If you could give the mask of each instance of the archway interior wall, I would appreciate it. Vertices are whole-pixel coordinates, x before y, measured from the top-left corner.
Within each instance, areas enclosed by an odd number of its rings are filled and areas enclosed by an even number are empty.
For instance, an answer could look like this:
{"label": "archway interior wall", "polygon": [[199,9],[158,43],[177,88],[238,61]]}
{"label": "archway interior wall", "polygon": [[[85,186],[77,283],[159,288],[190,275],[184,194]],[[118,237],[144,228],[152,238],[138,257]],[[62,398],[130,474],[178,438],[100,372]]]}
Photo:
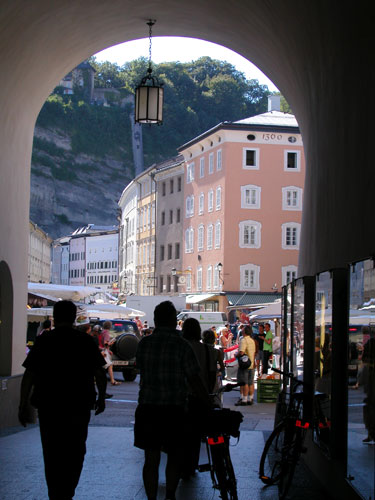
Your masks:
{"label": "archway interior wall", "polygon": [[[371,142],[367,140],[368,128],[372,127],[371,112],[374,103],[365,91],[371,78],[368,61],[373,61],[372,46],[365,36],[359,37],[353,19],[353,10],[347,11],[339,2],[276,2],[257,0],[246,2],[215,0],[192,0],[188,3],[177,3],[173,0],[154,1],[146,0],[140,4],[127,0],[70,0],[52,3],[46,0],[35,0],[27,10],[21,0],[14,0],[1,10],[0,59],[2,63],[0,105],[2,120],[0,131],[1,169],[0,198],[0,231],[4,237],[0,249],[0,258],[9,264],[14,284],[14,323],[13,370],[19,369],[24,356],[27,259],[27,223],[29,207],[30,165],[33,131],[37,115],[45,99],[61,77],[89,55],[117,43],[146,36],[145,21],[149,18],[157,19],[155,35],[174,35],[204,38],[231,48],[256,63],[277,85],[290,103],[299,123],[305,144],[307,168],[300,260],[300,275],[311,274],[372,253],[375,236],[369,233],[363,216],[371,213],[372,179]],[[351,63],[363,85],[362,93],[353,95],[353,78],[343,78]],[[360,170],[353,170],[360,155]],[[348,104],[350,119],[346,114],[344,104]],[[363,13],[359,20],[366,23]],[[362,53],[360,62],[355,55]]]}

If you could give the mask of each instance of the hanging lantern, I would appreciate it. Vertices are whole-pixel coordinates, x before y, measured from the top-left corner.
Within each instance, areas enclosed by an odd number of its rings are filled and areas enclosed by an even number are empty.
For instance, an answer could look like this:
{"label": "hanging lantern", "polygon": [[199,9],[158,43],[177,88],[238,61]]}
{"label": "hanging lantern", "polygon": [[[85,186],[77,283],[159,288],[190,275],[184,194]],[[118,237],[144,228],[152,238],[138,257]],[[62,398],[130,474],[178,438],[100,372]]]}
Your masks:
{"label": "hanging lantern", "polygon": [[152,75],[151,51],[152,43],[152,27],[155,23],[154,19],[149,21],[147,24],[149,27],[149,65],[146,76],[142,79],[135,92],[135,123],[157,124],[161,124],[163,116],[163,84],[160,84],[157,78]]}

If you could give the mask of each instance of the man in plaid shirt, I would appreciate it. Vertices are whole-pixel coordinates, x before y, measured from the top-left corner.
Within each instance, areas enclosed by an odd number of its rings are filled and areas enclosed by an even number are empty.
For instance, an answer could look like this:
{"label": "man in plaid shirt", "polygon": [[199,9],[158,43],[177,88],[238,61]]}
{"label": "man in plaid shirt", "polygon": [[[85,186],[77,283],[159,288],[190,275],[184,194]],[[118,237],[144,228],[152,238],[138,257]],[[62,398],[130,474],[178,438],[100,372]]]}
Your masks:
{"label": "man in plaid shirt", "polygon": [[145,451],[145,462],[143,470],[143,477],[146,493],[149,500],[157,499],[158,479],[158,473],[161,449],[168,454],[166,469],[166,499],[174,500],[180,475],[181,459],[184,442],[185,409],[187,396],[187,381],[200,394],[202,401],[202,407],[209,407],[209,397],[199,375],[200,368],[195,355],[189,343],[181,337],[180,332],[176,330],[177,320],[176,308],[169,300],[161,303],[155,308],[154,315],[155,329],[151,335],[142,338],[138,346],[136,358],[136,364],[140,372],[140,388],[138,402],[135,417],[135,446]]}

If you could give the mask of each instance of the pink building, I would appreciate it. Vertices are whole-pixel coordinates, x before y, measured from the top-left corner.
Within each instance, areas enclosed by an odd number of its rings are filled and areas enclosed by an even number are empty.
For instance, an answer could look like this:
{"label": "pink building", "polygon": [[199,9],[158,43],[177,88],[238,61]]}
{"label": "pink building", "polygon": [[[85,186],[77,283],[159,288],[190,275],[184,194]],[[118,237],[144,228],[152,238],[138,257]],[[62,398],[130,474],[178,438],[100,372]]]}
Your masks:
{"label": "pink building", "polygon": [[[186,291],[191,293],[229,291],[252,292],[273,292],[297,275],[305,165],[303,146],[297,122],[293,115],[273,110],[266,113],[236,122],[223,122],[179,148],[185,159],[183,268],[190,271],[186,285]],[[272,109],[271,99],[268,108]]]}

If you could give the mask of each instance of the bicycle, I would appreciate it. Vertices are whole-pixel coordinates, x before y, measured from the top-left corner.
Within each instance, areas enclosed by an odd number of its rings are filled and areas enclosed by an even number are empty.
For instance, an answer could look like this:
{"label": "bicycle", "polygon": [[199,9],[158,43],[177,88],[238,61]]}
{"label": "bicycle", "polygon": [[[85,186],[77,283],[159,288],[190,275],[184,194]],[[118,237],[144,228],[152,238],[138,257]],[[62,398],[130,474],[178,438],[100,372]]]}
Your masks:
{"label": "bicycle", "polygon": [[330,402],[327,394],[315,392],[313,402],[314,408],[313,417],[308,419],[304,418],[304,402],[308,393],[299,390],[305,383],[299,380],[291,373],[286,373],[275,368],[272,370],[287,377],[292,381],[293,389],[289,396],[285,415],[276,426],[267,440],[264,447],[259,466],[259,477],[265,485],[278,485],[280,500],[285,499],[292,482],[295,469],[301,454],[307,450],[303,445],[307,430],[311,427],[319,439],[326,440],[330,427],[330,422],[325,413],[325,403]]}
{"label": "bicycle", "polygon": [[[209,413],[207,420],[206,428],[203,437],[206,444],[208,464],[199,465],[198,472],[204,472],[209,471],[212,478],[213,488],[219,490],[221,499],[224,500],[238,500],[237,489],[237,482],[229,451],[229,444],[231,436],[239,438],[240,434],[239,428],[244,416],[239,412],[228,409],[218,408],[214,408]],[[212,396],[219,395],[224,392],[229,392],[241,384],[227,384]]]}

